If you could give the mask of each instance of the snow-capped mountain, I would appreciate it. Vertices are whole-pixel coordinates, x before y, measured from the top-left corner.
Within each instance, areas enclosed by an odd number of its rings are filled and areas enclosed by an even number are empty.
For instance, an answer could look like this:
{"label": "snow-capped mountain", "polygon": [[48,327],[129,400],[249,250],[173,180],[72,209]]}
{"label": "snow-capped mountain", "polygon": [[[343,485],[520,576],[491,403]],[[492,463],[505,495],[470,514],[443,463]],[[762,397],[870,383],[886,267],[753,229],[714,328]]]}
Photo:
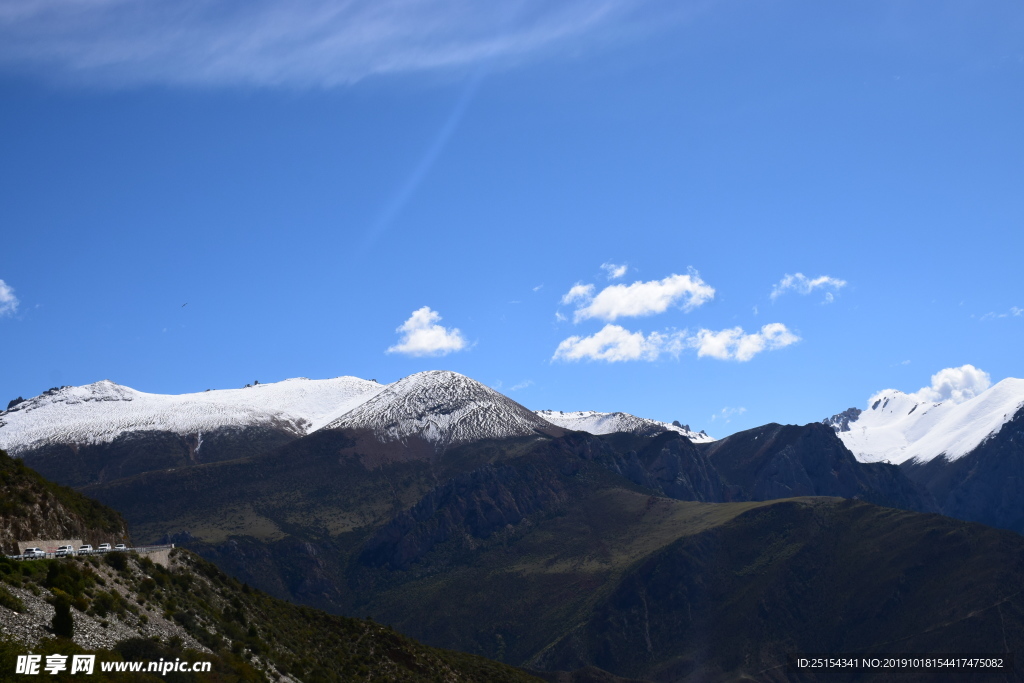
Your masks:
{"label": "snow-capped mountain", "polygon": [[604,413],[593,411],[578,411],[570,412],[550,410],[535,411],[544,420],[566,429],[586,432],[597,435],[619,432],[628,432],[638,434],[651,435],[666,431],[674,431],[683,435],[695,443],[707,443],[715,440],[703,431],[695,432],[691,431],[688,426],[662,422],[621,412]]}
{"label": "snow-capped mountain", "polygon": [[556,427],[509,398],[472,379],[451,371],[427,371],[408,376],[394,383],[328,425],[324,429],[345,429],[370,430],[380,442],[403,441],[411,437],[419,437],[437,447],[445,447],[485,439],[495,439],[527,436]]}
{"label": "snow-capped mountain", "polygon": [[334,379],[316,380],[301,378],[231,390],[217,390],[181,395],[149,394],[105,380],[84,386],[54,389],[0,412],[0,447],[14,456],[38,446],[57,443],[90,444],[110,442],[126,432],[166,432],[195,435],[201,443],[202,433],[224,428],[266,426],[299,436],[322,427],[386,388],[376,382],[353,377],[339,377]]}
{"label": "snow-capped mountain", "polygon": [[923,401],[897,390],[887,390],[875,395],[865,410],[852,409],[823,421],[835,429],[842,440],[861,462],[887,461],[896,464],[912,461],[925,463],[941,455],[950,461],[963,457],[997,434],[1024,406],[1024,380],[1008,378],[968,400],[958,403],[951,401],[935,402]]}

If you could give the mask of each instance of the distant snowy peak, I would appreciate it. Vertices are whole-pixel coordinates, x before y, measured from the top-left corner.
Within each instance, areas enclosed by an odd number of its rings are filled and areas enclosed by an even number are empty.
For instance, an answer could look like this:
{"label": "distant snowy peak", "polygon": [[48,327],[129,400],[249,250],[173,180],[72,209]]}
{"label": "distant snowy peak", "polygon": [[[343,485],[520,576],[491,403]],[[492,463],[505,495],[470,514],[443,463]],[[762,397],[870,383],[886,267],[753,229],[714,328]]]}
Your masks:
{"label": "distant snowy peak", "polygon": [[319,428],[384,389],[382,385],[355,377],[339,377],[325,380],[292,379],[270,384],[257,384],[242,389],[216,390],[180,395],[149,394],[106,380],[83,386],[52,389],[34,398],[18,403],[0,414],[0,447],[14,454],[41,445],[53,443],[99,443],[112,441],[126,431],[167,431],[183,434],[195,434],[225,427],[271,426],[300,435]]}
{"label": "distant snowy peak", "polygon": [[666,431],[674,431],[685,436],[693,442],[700,443],[716,441],[702,430],[698,432],[691,431],[688,426],[662,422],[621,412],[605,413],[593,411],[580,411],[570,412],[549,410],[535,411],[543,419],[560,427],[567,429],[586,432],[597,435],[624,432],[640,434],[654,434]]}
{"label": "distant snowy peak", "polygon": [[327,425],[326,429],[369,429],[380,442],[402,441],[411,437],[419,437],[440,448],[481,440],[529,436],[555,427],[516,402],[472,379],[451,371],[430,371],[414,374],[393,383],[364,403]]}
{"label": "distant snowy peak", "polygon": [[941,402],[919,401],[916,397],[897,390],[886,390],[873,396],[865,410],[851,409],[823,421],[835,429],[840,438],[861,462],[887,461],[898,464],[914,459],[923,462],[942,456],[954,460],[966,455],[996,433],[1024,407],[1024,380],[1007,378],[971,399],[958,403],[949,400]]}

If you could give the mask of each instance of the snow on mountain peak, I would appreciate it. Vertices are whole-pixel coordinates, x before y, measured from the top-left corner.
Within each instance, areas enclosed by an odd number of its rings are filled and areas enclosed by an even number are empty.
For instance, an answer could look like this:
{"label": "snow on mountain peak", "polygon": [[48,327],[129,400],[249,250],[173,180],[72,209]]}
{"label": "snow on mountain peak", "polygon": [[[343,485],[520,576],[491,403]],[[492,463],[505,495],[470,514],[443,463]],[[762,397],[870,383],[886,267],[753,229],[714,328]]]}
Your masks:
{"label": "snow on mountain peak", "polygon": [[516,402],[475,380],[454,372],[434,370],[413,374],[387,386],[384,390],[328,425],[326,429],[368,429],[382,442],[403,441],[410,437],[419,437],[441,448],[482,439],[497,439],[532,435],[538,430],[551,429],[552,425]]}
{"label": "snow on mountain peak", "polygon": [[643,434],[653,434],[665,431],[674,431],[685,436],[695,443],[711,442],[715,440],[703,431],[693,432],[688,427],[639,417],[623,412],[604,413],[593,411],[565,411],[543,410],[536,412],[540,417],[557,426],[576,431],[582,431],[597,435],[624,432]]}
{"label": "snow on mountain peak", "polygon": [[840,438],[861,462],[886,461],[897,464],[913,459],[928,461],[939,456],[954,460],[967,454],[994,434],[1024,406],[1024,379],[1007,378],[969,398],[954,396],[939,402],[921,400],[921,392],[910,394],[891,389],[876,393],[869,400],[868,406],[853,419],[847,420],[845,432],[841,427],[841,414],[825,421],[836,429]]}
{"label": "snow on mountain peak", "polygon": [[339,377],[325,380],[292,379],[268,384],[257,384],[242,389],[216,390],[180,395],[149,394],[106,380],[83,386],[55,388],[0,413],[0,447],[14,454],[45,443],[99,443],[112,441],[126,431],[169,431],[181,434],[198,433],[222,427],[264,425],[273,425],[300,435],[316,429],[344,413],[384,388],[375,382],[354,377]]}

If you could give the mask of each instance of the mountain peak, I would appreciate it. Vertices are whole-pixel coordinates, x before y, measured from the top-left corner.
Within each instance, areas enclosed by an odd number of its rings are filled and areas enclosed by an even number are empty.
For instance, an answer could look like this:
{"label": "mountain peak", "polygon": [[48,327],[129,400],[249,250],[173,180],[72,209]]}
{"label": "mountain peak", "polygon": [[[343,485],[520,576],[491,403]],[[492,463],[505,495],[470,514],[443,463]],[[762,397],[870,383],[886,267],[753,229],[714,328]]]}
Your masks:
{"label": "mountain peak", "polygon": [[439,448],[485,439],[526,436],[555,427],[514,401],[477,381],[453,371],[433,370],[413,374],[386,386],[380,393],[328,425],[324,429],[368,429],[381,442],[403,441],[411,437],[421,438]]}
{"label": "mountain peak", "polygon": [[887,461],[898,464],[911,460],[928,461],[940,456],[953,460],[963,456],[997,433],[1024,405],[1024,379],[1007,378],[967,400],[922,401],[917,395],[889,389],[873,394],[863,412],[852,409],[823,421],[835,429],[848,448],[863,462]]}

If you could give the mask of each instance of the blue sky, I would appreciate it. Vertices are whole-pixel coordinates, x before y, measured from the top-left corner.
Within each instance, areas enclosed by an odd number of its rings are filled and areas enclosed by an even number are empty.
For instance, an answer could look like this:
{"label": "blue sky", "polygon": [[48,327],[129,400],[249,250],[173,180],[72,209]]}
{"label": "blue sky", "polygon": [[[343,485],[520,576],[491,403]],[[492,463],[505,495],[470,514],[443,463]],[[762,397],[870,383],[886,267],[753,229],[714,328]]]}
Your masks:
{"label": "blue sky", "polygon": [[940,370],[973,364],[992,378],[1021,377],[1024,342],[1024,9],[1018,2],[773,2],[513,1],[496,8],[467,0],[296,2],[2,0],[0,21],[0,400],[36,395],[52,386],[109,379],[149,392],[177,393],[289,378],[353,375],[389,382],[416,371],[443,367],[467,374],[535,409],[615,410],[686,423],[717,436],[768,422],[805,423],[859,404],[884,387],[918,391]]}

